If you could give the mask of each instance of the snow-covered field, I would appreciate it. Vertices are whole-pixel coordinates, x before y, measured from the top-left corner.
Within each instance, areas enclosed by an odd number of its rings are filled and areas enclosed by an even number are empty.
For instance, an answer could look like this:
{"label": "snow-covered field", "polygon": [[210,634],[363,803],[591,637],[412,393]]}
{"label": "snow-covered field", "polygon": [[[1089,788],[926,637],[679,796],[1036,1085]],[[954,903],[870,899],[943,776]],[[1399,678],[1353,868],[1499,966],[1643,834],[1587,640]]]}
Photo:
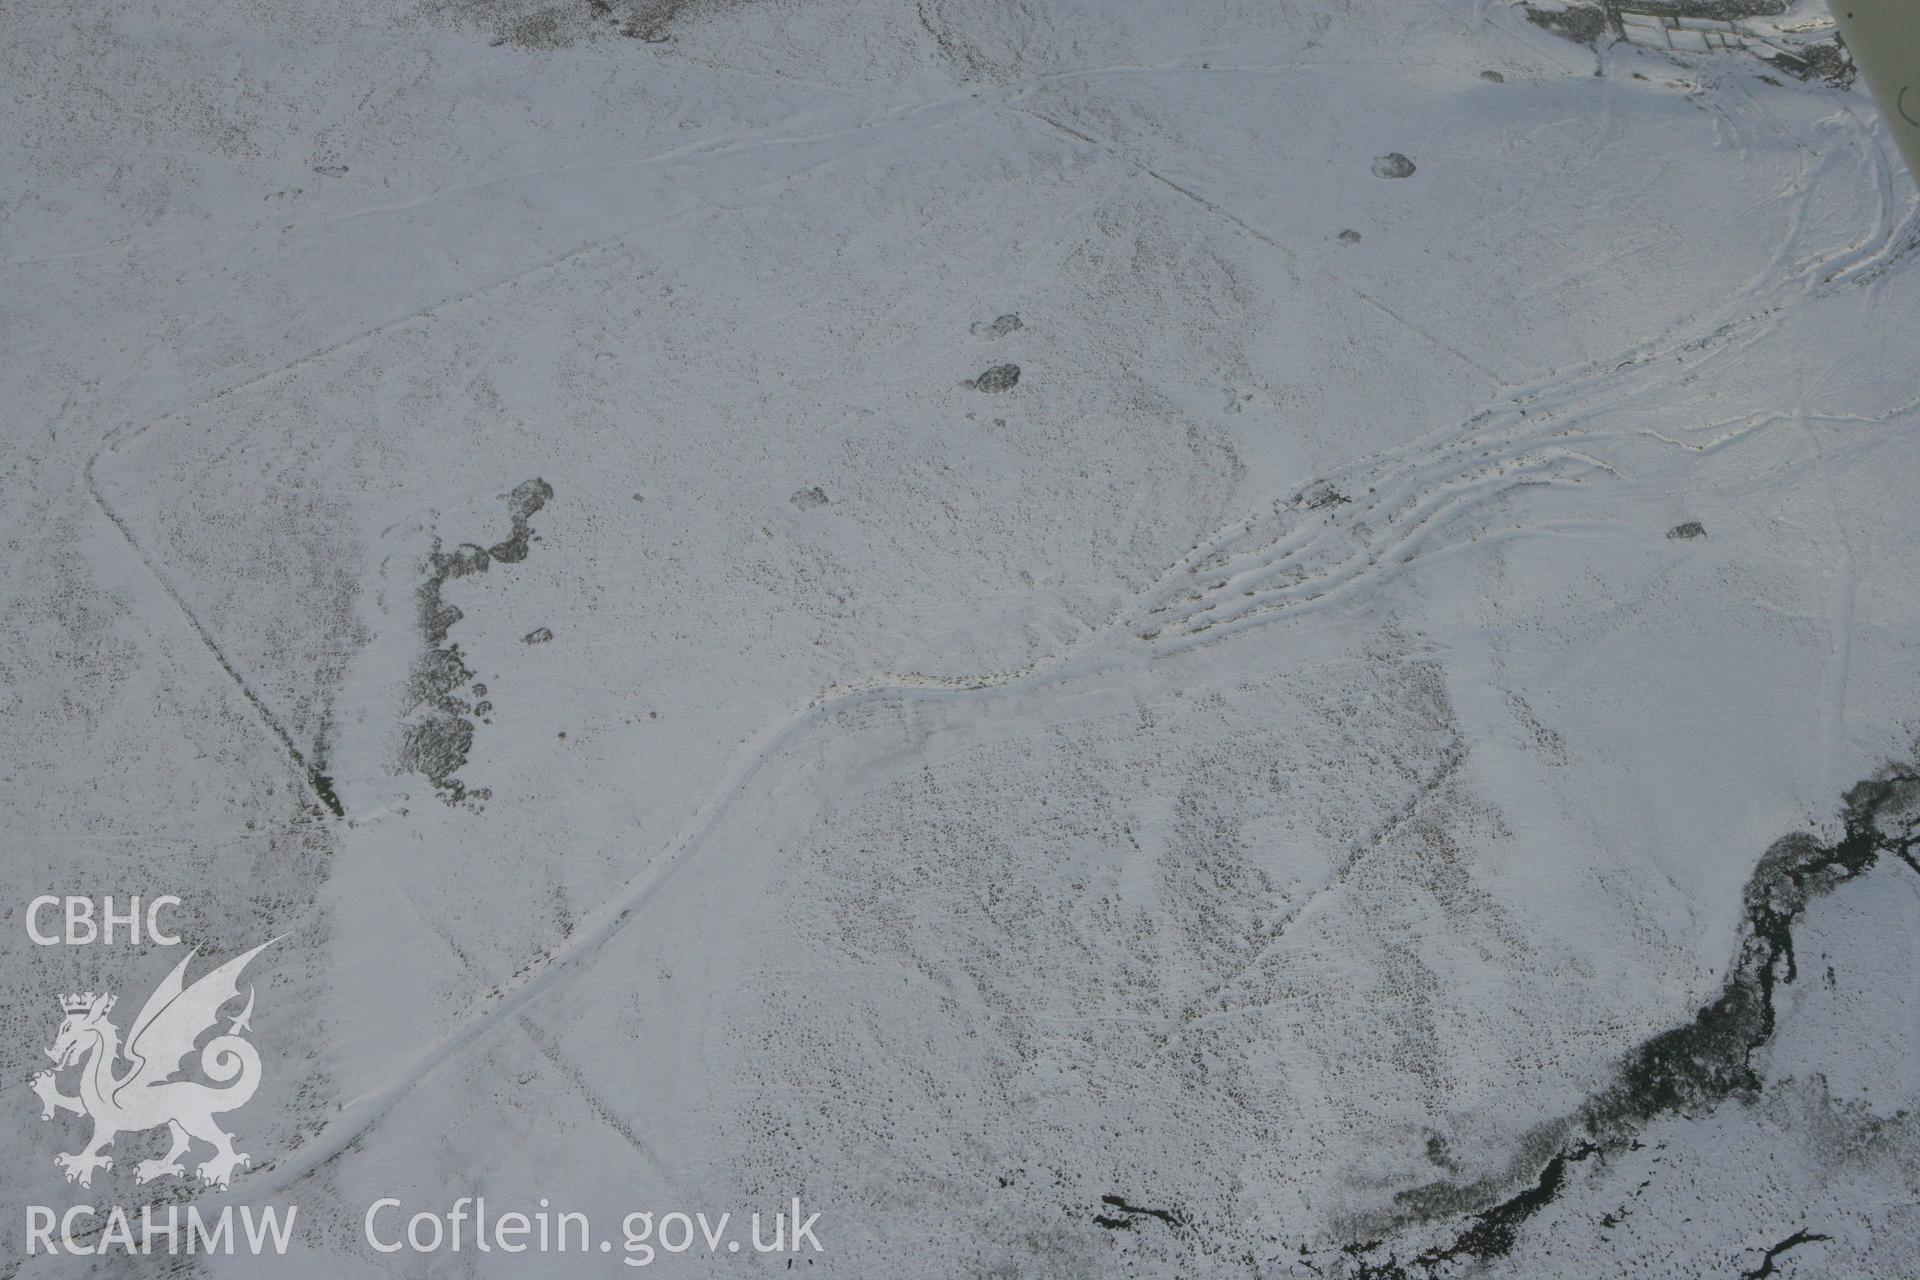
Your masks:
{"label": "snow-covered field", "polygon": [[[1105,0],[327,0],[314,4],[25,0],[0,15],[0,522],[4,1076],[0,1275],[614,1276],[632,1254],[375,1253],[361,1226],[369,1203],[578,1209],[607,1237],[628,1211],[819,1212],[820,1254],[658,1254],[649,1271],[857,1276],[1920,1276],[1920,581],[1920,201],[1864,89],[1762,60],[1826,30],[1821,4],[1744,22],[1754,47],[1661,48],[1493,0]],[[226,1120],[254,1161],[225,1188],[135,1175],[166,1134],[124,1134],[85,1190],[54,1165],[87,1131],[33,1096],[68,991],[116,990],[128,1018],[186,948],[34,945],[26,928],[35,895],[179,895],[173,920],[208,965],[284,934],[252,967],[261,1091]],[[29,1257],[25,1205],[298,1205],[286,1257]]]}

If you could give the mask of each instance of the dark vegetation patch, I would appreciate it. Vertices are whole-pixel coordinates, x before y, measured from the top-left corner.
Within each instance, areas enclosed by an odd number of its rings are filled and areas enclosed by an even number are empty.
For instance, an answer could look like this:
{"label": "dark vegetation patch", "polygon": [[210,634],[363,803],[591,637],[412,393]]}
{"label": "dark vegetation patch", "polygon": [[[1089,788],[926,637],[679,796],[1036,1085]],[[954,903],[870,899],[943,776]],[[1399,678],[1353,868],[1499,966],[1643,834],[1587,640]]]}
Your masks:
{"label": "dark vegetation patch", "polygon": [[310,765],[308,769],[308,780],[318,798],[337,817],[344,817],[344,808],[334,789],[331,776]]}
{"label": "dark vegetation patch", "polygon": [[1743,1280],[1762,1280],[1776,1273],[1775,1262],[1779,1256],[1803,1244],[1831,1240],[1829,1235],[1809,1232],[1803,1229],[1793,1233],[1777,1244],[1766,1250],[1759,1266],[1743,1273]]}
{"label": "dark vegetation patch", "polygon": [[1009,313],[1000,315],[990,322],[976,321],[970,327],[970,332],[977,337],[1000,339],[1024,327],[1022,320],[1017,314]]}
{"label": "dark vegetation patch", "polygon": [[1564,1184],[1567,1163],[1586,1160],[1600,1150],[1591,1142],[1584,1142],[1569,1150],[1556,1153],[1547,1163],[1534,1183],[1508,1199],[1476,1215],[1471,1225],[1448,1245],[1419,1255],[1417,1262],[1428,1267],[1464,1256],[1473,1259],[1486,1259],[1506,1255],[1516,1242],[1521,1224],[1552,1201]]}
{"label": "dark vegetation patch", "polygon": [[1667,532],[1666,537],[1670,539],[1692,539],[1704,537],[1706,533],[1703,524],[1697,521],[1690,521],[1676,525]]}
{"label": "dark vegetation patch", "polygon": [[517,487],[508,497],[512,532],[508,538],[490,547],[488,553],[492,560],[505,563],[517,563],[525,559],[528,553],[531,531],[530,520],[553,495],[551,486],[536,478]]}
{"label": "dark vegetation patch", "polygon": [[[1432,1221],[1458,1214],[1482,1210],[1518,1178],[1527,1176],[1558,1151],[1569,1127],[1563,1120],[1540,1125],[1526,1135],[1508,1170],[1500,1174],[1463,1183],[1438,1180],[1399,1192],[1394,1197],[1396,1209],[1405,1216],[1422,1221]],[[1428,1151],[1430,1161],[1434,1159],[1435,1147],[1430,1139]],[[1458,1172],[1457,1166],[1440,1164],[1451,1172]],[[1443,1141],[1439,1151],[1444,1155]]]}
{"label": "dark vegetation patch", "polygon": [[[1763,1084],[1750,1059],[1775,1033],[1775,988],[1798,978],[1793,929],[1809,902],[1870,869],[1884,856],[1892,856],[1920,875],[1920,771],[1889,769],[1846,792],[1843,835],[1830,845],[1802,832],[1778,840],[1761,858],[1744,891],[1745,920],[1738,957],[1718,997],[1685,1025],[1654,1036],[1629,1054],[1613,1083],[1587,1102],[1576,1117],[1580,1136],[1562,1143],[1530,1184],[1508,1198],[1476,1212],[1453,1237],[1402,1262],[1395,1251],[1380,1259],[1385,1239],[1342,1246],[1358,1268],[1351,1274],[1382,1280],[1428,1280],[1458,1266],[1474,1267],[1510,1253],[1525,1222],[1553,1201],[1563,1187],[1570,1164],[1637,1147],[1637,1135],[1659,1114],[1704,1115],[1729,1097],[1757,1095]],[[1771,1276],[1773,1259],[1796,1245],[1824,1238],[1799,1231],[1774,1248],[1748,1277]],[[1415,1199],[1442,1202],[1431,1188],[1422,1188]],[[1476,1185],[1456,1189],[1473,1195]]]}
{"label": "dark vegetation patch", "polygon": [[805,511],[829,504],[830,500],[821,487],[815,486],[794,493],[789,500],[796,509]]}
{"label": "dark vegetation patch", "polygon": [[1008,363],[991,367],[964,385],[983,392],[998,393],[1012,389],[1019,382],[1021,375],[1020,365]]}
{"label": "dark vegetation patch", "polygon": [[534,536],[530,520],[554,496],[552,486],[537,477],[517,486],[506,498],[511,532],[507,538],[487,549],[468,542],[444,552],[437,538],[428,560],[428,577],[416,593],[417,618],[427,647],[410,674],[407,688],[411,699],[399,751],[399,770],[426,776],[449,805],[466,802],[477,806],[491,796],[488,788],[469,789],[456,775],[468,760],[475,731],[474,717],[484,717],[493,707],[484,698],[486,685],[472,685],[473,703],[460,695],[474,675],[448,633],[464,617],[460,609],[441,598],[446,582],[488,571],[493,563],[512,564],[525,560]]}
{"label": "dark vegetation patch", "polygon": [[1412,176],[1418,168],[1411,159],[1402,153],[1390,152],[1375,159],[1372,165],[1373,176],[1385,179],[1400,179]]}
{"label": "dark vegetation patch", "polygon": [[1523,10],[1528,20],[1556,34],[1579,43],[1594,44],[1604,35],[1609,34],[1610,24],[1606,12],[1598,6],[1576,5],[1561,9],[1544,9],[1526,5]]}
{"label": "dark vegetation patch", "polygon": [[1142,1218],[1157,1220],[1172,1229],[1177,1236],[1184,1236],[1191,1222],[1178,1209],[1166,1209],[1140,1206],[1129,1203],[1124,1197],[1114,1194],[1106,1194],[1101,1197],[1103,1209],[1093,1217],[1094,1224],[1110,1230],[1134,1230]]}
{"label": "dark vegetation patch", "polygon": [[452,0],[435,11],[465,26],[486,32],[492,45],[535,51],[551,51],[598,39],[621,38],[661,44],[669,39],[675,25],[700,13],[736,3],[741,0]]}
{"label": "dark vegetation patch", "polygon": [[1852,57],[1843,40],[1836,34],[1832,40],[1801,46],[1791,50],[1782,50],[1764,59],[1779,70],[1802,81],[1820,79],[1843,90],[1850,88],[1857,73]]}

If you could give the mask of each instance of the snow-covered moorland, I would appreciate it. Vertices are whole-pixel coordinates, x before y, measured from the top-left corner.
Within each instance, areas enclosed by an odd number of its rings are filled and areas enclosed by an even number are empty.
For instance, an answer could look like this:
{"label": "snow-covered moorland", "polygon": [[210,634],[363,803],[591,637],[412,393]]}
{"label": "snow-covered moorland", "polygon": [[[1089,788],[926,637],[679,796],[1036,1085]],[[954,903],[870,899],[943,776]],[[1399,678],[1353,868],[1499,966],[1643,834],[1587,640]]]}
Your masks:
{"label": "snow-covered moorland", "polygon": [[[567,1207],[612,1230],[628,1211],[818,1211],[821,1248],[791,1269],[847,1276],[1919,1276],[1920,700],[1920,201],[1816,3],[1643,6],[1715,12],[1672,30],[1577,3],[1195,0],[323,0],[310,4],[25,0],[0,15],[0,296],[5,642],[0,651],[5,1077],[0,1276],[121,1275],[144,1263],[27,1251],[22,1205],[298,1204],[301,1231],[287,1256],[176,1259],[189,1275],[620,1275],[622,1253],[376,1253],[362,1231],[369,1203]],[[260,1093],[228,1118],[253,1160],[226,1188],[136,1175],[166,1132],[125,1133],[84,1192],[53,1164],[86,1130],[33,1096],[68,991],[117,990],[128,1017],[181,956],[161,948],[35,945],[25,918],[38,895],[179,895],[173,922],[210,963],[286,934],[254,964]],[[693,1250],[652,1259],[669,1274],[784,1270],[784,1260]]]}

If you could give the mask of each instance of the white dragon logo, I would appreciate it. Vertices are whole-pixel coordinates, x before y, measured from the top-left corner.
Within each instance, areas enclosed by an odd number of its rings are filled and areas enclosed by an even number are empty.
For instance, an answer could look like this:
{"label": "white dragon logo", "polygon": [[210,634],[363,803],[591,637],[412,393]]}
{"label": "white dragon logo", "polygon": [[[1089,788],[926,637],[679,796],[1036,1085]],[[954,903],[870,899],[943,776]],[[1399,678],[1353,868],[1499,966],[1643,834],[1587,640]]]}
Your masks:
{"label": "white dragon logo", "polygon": [[[135,1171],[141,1184],[165,1175],[185,1176],[180,1160],[195,1139],[214,1146],[214,1155],[196,1167],[201,1181],[226,1189],[236,1168],[251,1167],[251,1157],[234,1149],[232,1136],[215,1124],[214,1114],[238,1109],[253,1097],[262,1076],[258,1052],[239,1033],[248,1029],[254,1001],[250,985],[244,1010],[230,1021],[229,1033],[215,1036],[199,1051],[200,1070],[222,1088],[187,1079],[174,1079],[202,1033],[216,1025],[221,1007],[239,995],[237,980],[245,965],[276,938],[210,971],[187,987],[183,975],[197,948],[181,961],[153,992],[131,1025],[123,1052],[117,1027],[106,1018],[117,998],[107,993],[70,994],[60,999],[65,1018],[48,1055],[57,1066],[34,1075],[32,1087],[41,1100],[43,1120],[62,1110],[90,1116],[96,1127],[82,1151],[54,1156],[68,1181],[89,1187],[95,1169],[112,1169],[113,1159],[101,1153],[118,1134],[168,1126],[172,1144],[165,1157],[140,1161]],[[56,1074],[78,1064],[81,1073],[77,1097],[58,1092]],[[115,1064],[123,1056],[132,1066],[116,1076]]]}

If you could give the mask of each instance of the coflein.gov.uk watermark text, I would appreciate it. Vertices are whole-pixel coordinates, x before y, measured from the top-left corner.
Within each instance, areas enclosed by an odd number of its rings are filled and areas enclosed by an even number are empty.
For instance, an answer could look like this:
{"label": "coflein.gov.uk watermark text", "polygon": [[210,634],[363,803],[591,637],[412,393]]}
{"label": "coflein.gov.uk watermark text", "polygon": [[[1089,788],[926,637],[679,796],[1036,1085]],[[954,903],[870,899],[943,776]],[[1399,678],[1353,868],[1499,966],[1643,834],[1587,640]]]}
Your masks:
{"label": "coflein.gov.uk watermark text", "polygon": [[633,1211],[622,1217],[618,1237],[596,1234],[587,1213],[552,1209],[544,1197],[532,1211],[492,1212],[484,1198],[461,1197],[443,1211],[422,1210],[408,1214],[399,1198],[387,1197],[370,1204],[362,1221],[365,1240],[376,1252],[433,1254],[458,1252],[503,1253],[620,1252],[625,1266],[646,1267],[662,1253],[674,1255],[697,1251],[716,1256],[750,1251],[761,1254],[823,1252],[816,1230],[819,1213],[803,1215],[800,1198],[790,1200],[790,1208],[766,1216],[754,1211],[742,1225],[729,1212]]}
{"label": "coflein.gov.uk watermark text", "polygon": [[[710,1255],[823,1253],[817,1231],[818,1213],[804,1214],[797,1196],[786,1209],[767,1215],[754,1211],[742,1222],[727,1212],[635,1211],[623,1216],[617,1233],[596,1233],[588,1213],[553,1209],[544,1197],[534,1210],[495,1212],[482,1197],[460,1197],[445,1209],[408,1212],[401,1199],[386,1196],[369,1205],[362,1218],[363,1242],[377,1254],[473,1253],[495,1255],[570,1253],[614,1255],[627,1267],[648,1267],[661,1256],[700,1252]],[[26,1227],[28,1255],[153,1256],[208,1254],[284,1255],[296,1243],[297,1205],[283,1209],[226,1206],[204,1213],[199,1206],[147,1205],[138,1210],[82,1204],[65,1207],[29,1206]]]}

